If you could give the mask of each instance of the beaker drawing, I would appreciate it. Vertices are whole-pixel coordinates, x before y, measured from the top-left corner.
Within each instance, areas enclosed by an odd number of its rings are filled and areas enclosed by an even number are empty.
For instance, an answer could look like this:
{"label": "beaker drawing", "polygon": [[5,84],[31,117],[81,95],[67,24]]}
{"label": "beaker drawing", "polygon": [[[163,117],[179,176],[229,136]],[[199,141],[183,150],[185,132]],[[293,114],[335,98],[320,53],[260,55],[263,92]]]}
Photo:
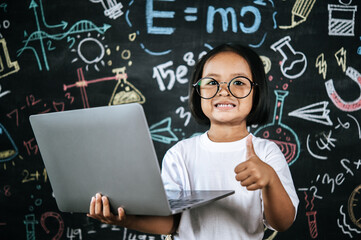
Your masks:
{"label": "beaker drawing", "polygon": [[329,16],[328,23],[328,34],[332,36],[354,36],[355,20],[355,14],[357,10],[357,6],[353,6],[337,5],[329,4],[328,7]]}
{"label": "beaker drawing", "polygon": [[288,91],[280,90],[275,90],[276,99],[273,118],[272,122],[258,129],[254,133],[254,135],[270,140],[276,143],[281,150],[284,155],[287,162],[289,166],[291,165],[298,159],[300,151],[300,143],[297,134],[290,127],[286,125],[281,122],[284,103],[285,98],[289,93]]}
{"label": "beaker drawing", "polygon": [[279,52],[282,56],[283,58],[281,64],[281,71],[285,77],[289,78],[290,79],[294,79],[299,77],[303,74],[306,69],[307,65],[307,60],[305,55],[301,52],[296,52],[290,44],[291,39],[290,36],[286,36],[278,41],[276,43],[272,44],[270,48],[276,52]]}
{"label": "beaker drawing", "polygon": [[142,104],[145,102],[145,98],[142,93],[129,82],[127,80],[127,76],[125,73],[125,67],[113,70],[114,73],[116,73],[117,84],[116,85],[113,92],[108,105],[117,105],[129,103],[138,103]]}
{"label": "beaker drawing", "polygon": [[4,163],[9,161],[11,160],[18,155],[18,150],[14,142],[7,131],[3,126],[1,123],[0,126],[0,163]]}

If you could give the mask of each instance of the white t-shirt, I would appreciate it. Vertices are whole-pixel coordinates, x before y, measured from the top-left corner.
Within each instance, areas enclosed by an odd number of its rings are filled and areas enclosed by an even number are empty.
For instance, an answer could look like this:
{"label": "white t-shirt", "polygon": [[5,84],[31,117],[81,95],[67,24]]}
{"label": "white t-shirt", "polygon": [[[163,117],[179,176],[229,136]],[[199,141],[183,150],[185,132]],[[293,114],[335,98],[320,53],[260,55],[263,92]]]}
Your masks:
{"label": "white t-shirt", "polygon": [[[245,161],[246,157],[246,138],[234,142],[222,143],[212,142],[208,137],[207,132],[202,135],[181,141],[168,150],[163,160],[162,167],[162,178],[166,189],[175,190],[235,190],[235,194],[210,204],[183,212],[177,234],[174,238],[183,240],[222,239],[254,239],[261,240],[264,234],[264,224],[269,227],[264,218],[263,209],[262,194],[261,190],[249,191],[236,180],[234,169],[240,163]],[[296,210],[299,202],[292,180],[288,165],[282,153],[276,144],[270,141],[253,136],[253,144],[255,152],[259,158],[271,166],[276,171]]]}

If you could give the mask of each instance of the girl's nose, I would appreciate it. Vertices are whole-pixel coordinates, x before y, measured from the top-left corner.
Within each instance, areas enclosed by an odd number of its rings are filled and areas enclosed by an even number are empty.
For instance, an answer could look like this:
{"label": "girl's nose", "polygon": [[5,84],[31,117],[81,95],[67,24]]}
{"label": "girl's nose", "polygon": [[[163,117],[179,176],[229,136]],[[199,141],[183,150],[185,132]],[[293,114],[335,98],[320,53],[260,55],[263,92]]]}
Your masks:
{"label": "girl's nose", "polygon": [[221,95],[227,96],[230,95],[229,90],[227,86],[228,86],[227,84],[229,83],[225,82],[220,82],[219,85],[220,87],[219,88],[218,95],[222,96]]}

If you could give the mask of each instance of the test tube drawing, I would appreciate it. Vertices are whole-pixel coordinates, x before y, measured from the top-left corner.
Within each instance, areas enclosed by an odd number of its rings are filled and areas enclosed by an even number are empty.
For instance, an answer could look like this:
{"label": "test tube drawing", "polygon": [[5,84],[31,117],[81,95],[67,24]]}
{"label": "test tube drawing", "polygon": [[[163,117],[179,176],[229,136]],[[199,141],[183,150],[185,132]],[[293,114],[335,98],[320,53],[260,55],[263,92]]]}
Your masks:
{"label": "test tube drawing", "polygon": [[305,198],[304,198],[307,204],[305,208],[307,209],[306,213],[309,229],[309,231],[311,238],[315,239],[318,235],[317,221],[316,217],[317,213],[317,211],[314,211],[314,204],[313,202],[315,199],[314,195],[310,201],[308,201],[308,196],[306,192],[304,192],[305,196]]}
{"label": "test tube drawing", "polygon": [[328,22],[328,34],[332,36],[354,36],[355,18],[355,14],[357,10],[357,6],[336,5],[330,4],[328,6],[329,17]]}
{"label": "test tube drawing", "polygon": [[283,109],[284,101],[286,97],[289,93],[288,91],[280,90],[275,90],[276,99],[273,118],[272,122],[256,130],[254,133],[255,136],[260,136],[264,138],[268,139],[276,143],[281,150],[284,155],[287,162],[289,166],[291,165],[298,159],[300,151],[300,143],[297,134],[289,127],[281,122]]}
{"label": "test tube drawing", "polygon": [[281,71],[285,77],[289,78],[290,79],[294,79],[299,77],[303,74],[306,69],[307,65],[307,60],[305,54],[301,52],[297,51],[294,50],[290,43],[291,39],[290,36],[285,36],[285,37],[281,39],[275,43],[271,45],[271,49],[276,52],[279,52],[282,56],[283,58],[281,62]]}
{"label": "test tube drawing", "polygon": [[38,222],[39,221],[35,220],[35,215],[33,214],[27,214],[29,215],[25,215],[25,218],[24,223],[26,227],[26,239],[29,240],[36,240],[35,235],[35,224],[38,224]]}
{"label": "test tube drawing", "polygon": [[296,0],[296,1],[293,6],[292,10],[291,25],[287,26],[279,26],[280,29],[288,29],[293,28],[298,25],[306,21],[313,7],[316,0]]}
{"label": "test tube drawing", "polygon": [[308,220],[310,235],[313,239],[317,237],[318,235],[317,224],[316,217],[317,211],[309,211],[305,213],[307,214],[306,215],[308,219]]}

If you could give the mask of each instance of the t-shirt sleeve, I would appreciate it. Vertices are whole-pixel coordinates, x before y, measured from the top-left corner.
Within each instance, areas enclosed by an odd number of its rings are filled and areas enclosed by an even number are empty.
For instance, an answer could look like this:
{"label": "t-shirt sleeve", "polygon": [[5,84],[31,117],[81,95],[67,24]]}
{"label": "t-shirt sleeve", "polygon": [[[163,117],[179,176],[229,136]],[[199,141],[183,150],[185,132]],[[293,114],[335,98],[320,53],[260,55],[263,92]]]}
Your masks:
{"label": "t-shirt sleeve", "polygon": [[175,145],[172,148],[167,151],[163,159],[162,164],[161,174],[164,186],[166,190],[176,190],[180,191],[185,190],[185,181],[184,177],[186,173],[183,167],[181,154]]}
{"label": "t-shirt sleeve", "polygon": [[[264,159],[260,158],[271,166],[276,172],[285,190],[290,198],[295,209],[295,214],[294,219],[296,218],[299,201],[294,185],[289,167],[285,158],[283,154],[277,145],[273,142],[269,141],[266,148]],[[264,218],[264,222],[267,227],[273,229],[267,222]],[[264,211],[264,206],[262,203],[262,208]]]}

